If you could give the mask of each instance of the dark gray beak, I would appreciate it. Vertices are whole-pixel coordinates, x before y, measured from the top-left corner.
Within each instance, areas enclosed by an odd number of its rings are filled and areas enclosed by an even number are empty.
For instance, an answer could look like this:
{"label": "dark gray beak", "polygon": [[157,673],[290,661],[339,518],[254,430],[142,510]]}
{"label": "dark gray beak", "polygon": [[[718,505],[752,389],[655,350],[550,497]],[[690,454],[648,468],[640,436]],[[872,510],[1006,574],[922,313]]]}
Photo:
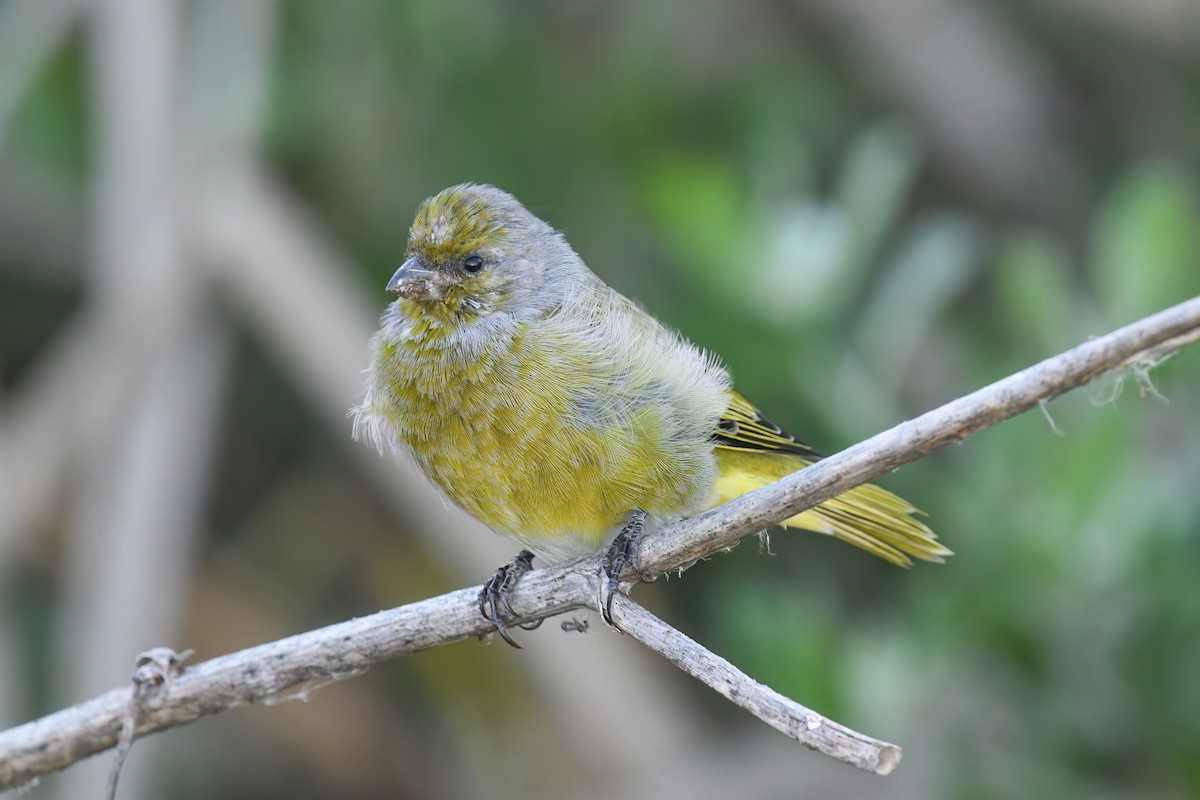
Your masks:
{"label": "dark gray beak", "polygon": [[414,300],[439,300],[442,295],[441,289],[436,282],[438,274],[435,270],[426,269],[417,258],[413,257],[406,260],[394,274],[388,283],[386,289],[391,292],[401,297]]}

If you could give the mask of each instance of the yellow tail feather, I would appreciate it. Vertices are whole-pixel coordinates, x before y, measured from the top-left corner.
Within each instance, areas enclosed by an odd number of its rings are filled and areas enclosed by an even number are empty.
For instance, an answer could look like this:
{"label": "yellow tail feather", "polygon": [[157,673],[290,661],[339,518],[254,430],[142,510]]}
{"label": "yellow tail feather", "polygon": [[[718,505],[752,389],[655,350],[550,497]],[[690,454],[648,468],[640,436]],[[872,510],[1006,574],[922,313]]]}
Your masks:
{"label": "yellow tail feather", "polygon": [[[936,535],[915,515],[922,513],[899,496],[872,484],[864,484],[785,521],[784,526],[831,535],[902,567],[910,567],[913,558],[938,563],[953,553],[938,541]],[[719,475],[713,505],[720,504],[796,471],[812,462],[797,455],[719,448],[715,450],[718,461]]]}

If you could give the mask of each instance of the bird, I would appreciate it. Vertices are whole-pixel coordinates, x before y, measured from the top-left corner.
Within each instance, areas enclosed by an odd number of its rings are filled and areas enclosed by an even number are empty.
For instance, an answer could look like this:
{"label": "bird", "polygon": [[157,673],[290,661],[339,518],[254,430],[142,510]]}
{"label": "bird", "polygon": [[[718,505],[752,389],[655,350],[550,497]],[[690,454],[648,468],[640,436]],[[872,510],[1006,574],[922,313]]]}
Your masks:
{"label": "bird", "polygon": [[[716,357],[697,347],[595,275],[559,231],[529,211],[513,195],[491,185],[466,183],[447,188],[421,202],[410,228],[403,261],[385,287],[398,297],[387,306],[369,346],[370,361],[361,402],[352,409],[354,435],[382,451],[406,454],[444,495],[492,530],[518,543],[524,549],[489,581],[480,597],[481,610],[510,645],[519,646],[506,630],[500,609],[507,606],[507,593],[536,557],[553,564],[610,547],[608,562],[619,574],[630,542],[642,533],[690,516],[786,476],[822,458],[818,452],[777,425],[733,387],[731,375]],[[830,535],[903,568],[917,560],[940,562],[950,553],[909,502],[876,485],[863,484],[783,522],[783,526]]]}

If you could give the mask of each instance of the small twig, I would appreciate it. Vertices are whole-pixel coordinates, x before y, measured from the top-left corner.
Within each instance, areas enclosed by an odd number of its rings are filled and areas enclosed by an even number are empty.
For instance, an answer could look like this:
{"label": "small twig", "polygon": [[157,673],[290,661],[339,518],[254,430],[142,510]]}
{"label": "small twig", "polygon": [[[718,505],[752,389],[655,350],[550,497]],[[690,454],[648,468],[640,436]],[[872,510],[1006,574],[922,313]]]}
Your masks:
{"label": "small twig", "polygon": [[1133,355],[1126,359],[1117,369],[1124,369],[1139,365],[1156,366],[1186,346],[1200,341],[1200,328],[1193,328]]}
{"label": "small twig", "polygon": [[120,773],[134,740],[138,722],[148,702],[169,691],[171,683],[182,672],[184,663],[195,652],[189,649],[179,654],[169,648],[161,647],[144,652],[137,657],[134,671],[131,676],[130,695],[108,780],[107,800],[115,800]]}
{"label": "small twig", "polygon": [[747,710],[777,730],[811,748],[843,762],[880,775],[888,775],[900,761],[902,753],[899,747],[856,732],[809,709],[754,680],[728,662],[656,617],[624,595],[618,594],[613,597],[612,608],[614,620],[624,632],[735,704]]}
{"label": "small twig", "polygon": [[1044,417],[1052,433],[1061,438],[1066,438],[1066,433],[1057,424],[1050,412],[1048,406],[1048,400],[1043,399],[1038,401],[1038,406]]}

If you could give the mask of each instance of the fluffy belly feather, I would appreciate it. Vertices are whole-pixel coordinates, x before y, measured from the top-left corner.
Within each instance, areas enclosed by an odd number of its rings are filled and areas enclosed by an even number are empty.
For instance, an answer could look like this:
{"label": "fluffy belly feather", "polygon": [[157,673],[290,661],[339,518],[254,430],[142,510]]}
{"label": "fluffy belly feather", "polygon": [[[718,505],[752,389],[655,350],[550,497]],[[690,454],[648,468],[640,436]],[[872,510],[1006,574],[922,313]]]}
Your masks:
{"label": "fluffy belly feather", "polygon": [[580,387],[564,381],[539,354],[532,354],[519,340],[503,353],[490,353],[462,365],[445,352],[414,346],[409,354],[394,352],[383,361],[393,365],[381,390],[392,399],[384,412],[389,429],[408,447],[425,473],[455,502],[490,527],[541,554],[559,558],[599,549],[635,507],[658,519],[678,518],[696,510],[710,494],[715,472],[711,443],[695,437],[683,442],[663,403],[651,402],[623,408],[621,414],[597,414],[592,401],[581,405],[580,398],[590,396]]}

